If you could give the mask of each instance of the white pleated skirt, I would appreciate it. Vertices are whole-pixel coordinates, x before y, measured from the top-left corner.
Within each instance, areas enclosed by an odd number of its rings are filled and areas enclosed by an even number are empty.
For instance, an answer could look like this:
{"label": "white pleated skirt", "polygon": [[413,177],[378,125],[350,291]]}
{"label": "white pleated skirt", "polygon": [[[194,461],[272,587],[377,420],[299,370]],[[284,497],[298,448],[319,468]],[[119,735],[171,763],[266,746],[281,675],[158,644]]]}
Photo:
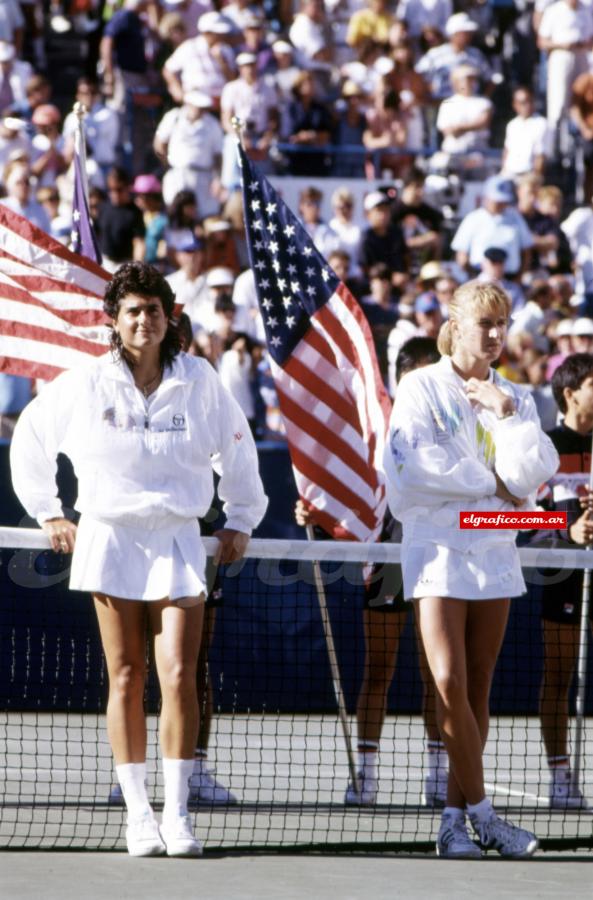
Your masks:
{"label": "white pleated skirt", "polygon": [[453,598],[475,601],[521,596],[526,590],[520,564],[519,554],[515,542],[474,542],[469,550],[461,550],[428,540],[424,541],[416,539],[406,541],[405,534],[402,543],[402,564],[405,600],[411,600],[428,596]]}
{"label": "white pleated skirt", "polygon": [[206,592],[206,555],[197,520],[168,517],[165,523],[154,529],[117,522],[109,522],[82,515],[78,527],[70,574],[70,588],[124,599],[150,601],[199,597]]}

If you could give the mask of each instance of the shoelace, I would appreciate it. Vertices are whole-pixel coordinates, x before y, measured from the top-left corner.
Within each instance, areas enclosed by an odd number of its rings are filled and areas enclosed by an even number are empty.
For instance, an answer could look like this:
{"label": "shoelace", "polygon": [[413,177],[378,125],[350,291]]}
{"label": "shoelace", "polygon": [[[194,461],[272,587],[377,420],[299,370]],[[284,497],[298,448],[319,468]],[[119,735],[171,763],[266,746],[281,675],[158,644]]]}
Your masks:
{"label": "shoelace", "polygon": [[457,818],[449,821],[447,827],[441,837],[442,842],[446,848],[454,841],[457,839],[461,839],[464,843],[473,843],[470,838],[467,832],[465,822],[461,819]]}

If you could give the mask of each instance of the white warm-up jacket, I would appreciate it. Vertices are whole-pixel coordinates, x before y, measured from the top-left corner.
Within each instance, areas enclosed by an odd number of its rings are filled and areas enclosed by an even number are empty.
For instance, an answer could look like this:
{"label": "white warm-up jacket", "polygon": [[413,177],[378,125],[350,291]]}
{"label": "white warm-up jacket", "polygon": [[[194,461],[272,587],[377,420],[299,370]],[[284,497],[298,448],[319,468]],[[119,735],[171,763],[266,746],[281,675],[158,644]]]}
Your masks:
{"label": "white warm-up jacket", "polygon": [[464,381],[453,369],[450,357],[445,356],[437,363],[408,373],[398,386],[390,424],[390,433],[384,457],[388,501],[392,514],[403,523],[404,541],[429,541],[462,551],[468,550],[478,538],[494,543],[515,541],[516,532],[507,530],[476,531],[459,529],[459,512],[464,511],[512,511],[516,508],[496,496],[495,470],[513,496],[528,498],[521,510],[535,510],[535,492],[557,471],[559,459],[552,442],[542,431],[533,400],[527,390],[506,380],[491,369],[490,379],[514,399],[516,415],[502,419],[480,405],[473,407],[464,390]]}
{"label": "white warm-up jacket", "polygon": [[148,403],[135,386],[129,368],[108,355],[84,367],[62,373],[29,404],[18,421],[11,447],[11,464],[15,491],[29,514],[40,522],[63,515],[56,487],[56,455],[61,451],[71,458],[78,480],[77,510],[97,520],[153,530],[174,520],[191,519],[205,515],[213,498],[213,469],[221,474],[218,490],[226,517],[226,527],[248,533],[262,520],[267,503],[259,475],[257,455],[250,429],[239,406],[222,385],[215,371],[206,361],[180,353],[176,358]]}

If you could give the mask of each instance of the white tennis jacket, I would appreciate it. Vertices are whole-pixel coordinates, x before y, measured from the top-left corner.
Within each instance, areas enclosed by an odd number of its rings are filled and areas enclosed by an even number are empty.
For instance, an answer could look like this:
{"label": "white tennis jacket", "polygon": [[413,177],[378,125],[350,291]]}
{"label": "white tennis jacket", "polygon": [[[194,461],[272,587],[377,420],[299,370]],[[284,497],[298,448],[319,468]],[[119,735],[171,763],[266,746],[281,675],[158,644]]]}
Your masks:
{"label": "white tennis jacket", "polygon": [[458,550],[468,550],[476,540],[486,538],[494,543],[514,541],[517,533],[512,530],[462,530],[459,526],[459,512],[512,511],[515,507],[495,496],[495,470],[510,492],[519,498],[528,498],[521,511],[534,510],[536,490],[555,473],[559,464],[558,455],[551,441],[542,430],[532,397],[526,389],[505,379],[491,369],[490,377],[503,391],[513,397],[517,410],[515,415],[501,420],[480,405],[473,408],[464,390],[464,381],[453,369],[450,357],[445,356],[438,363],[407,373],[398,386],[390,423],[390,432],[384,459],[388,501],[392,514],[403,523],[404,539],[430,540]]}
{"label": "white tennis jacket", "polygon": [[215,370],[204,360],[180,353],[166,371],[162,382],[148,403],[134,384],[130,369],[107,354],[89,365],[62,373],[25,408],[17,423],[11,447],[11,463],[14,488],[28,513],[40,522],[63,514],[55,482],[57,453],[61,451],[71,458],[78,480],[77,510],[99,520],[152,529],[174,517],[192,519],[205,515],[214,497],[213,469],[221,475],[218,492],[223,504],[227,527],[250,534],[262,519],[268,504],[259,474],[257,454],[249,426],[238,404],[223,387]]}

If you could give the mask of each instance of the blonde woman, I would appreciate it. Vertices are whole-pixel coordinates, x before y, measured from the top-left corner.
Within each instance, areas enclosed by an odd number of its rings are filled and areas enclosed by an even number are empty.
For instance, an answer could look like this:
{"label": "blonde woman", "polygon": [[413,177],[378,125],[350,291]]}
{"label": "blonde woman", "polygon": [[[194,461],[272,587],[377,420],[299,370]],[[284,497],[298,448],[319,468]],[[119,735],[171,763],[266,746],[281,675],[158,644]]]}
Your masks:
{"label": "blonde woman", "polygon": [[[535,489],[556,471],[559,459],[551,441],[542,432],[532,398],[526,389],[500,377],[490,366],[501,355],[511,304],[505,292],[493,283],[470,282],[458,289],[449,305],[450,318],[440,331],[438,346],[443,358],[437,363],[406,375],[398,387],[385,462],[391,512],[403,523],[402,560],[405,599],[414,601],[417,620],[437,692],[437,721],[451,762],[447,798],[437,842],[437,854],[447,858],[478,858],[483,850],[496,849],[503,857],[518,858],[531,856],[539,846],[536,836],[499,818],[485,794],[482,755],[488,732],[490,687],[507,622],[510,599],[526,591],[513,530],[468,531],[459,529],[461,511],[509,511],[533,508]],[[466,827],[466,812],[479,842],[471,841]]]}

